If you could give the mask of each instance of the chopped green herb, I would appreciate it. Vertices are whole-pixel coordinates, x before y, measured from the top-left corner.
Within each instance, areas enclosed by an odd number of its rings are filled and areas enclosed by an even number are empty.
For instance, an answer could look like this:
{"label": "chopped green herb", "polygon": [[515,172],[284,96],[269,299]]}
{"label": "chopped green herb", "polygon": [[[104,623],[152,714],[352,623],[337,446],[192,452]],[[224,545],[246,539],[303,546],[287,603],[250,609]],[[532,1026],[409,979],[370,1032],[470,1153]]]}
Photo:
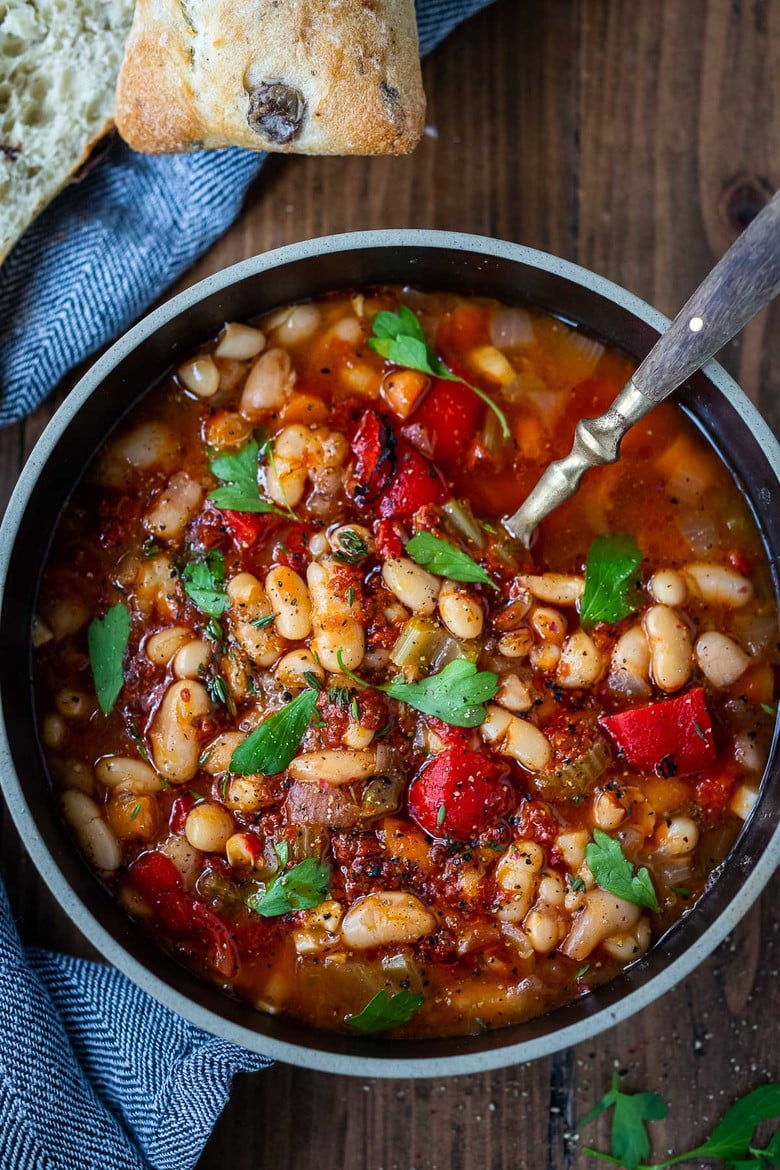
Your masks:
{"label": "chopped green herb", "polygon": [[417,533],[406,545],[406,552],[417,563],[435,575],[445,577],[455,581],[481,583],[497,589],[497,585],[491,580],[486,571],[469,556],[450,542],[435,536],[428,532],[423,531]]}
{"label": "chopped green herb", "polygon": [[359,704],[357,696],[353,696],[350,705],[350,712],[352,720],[357,724],[360,722],[359,709]]}
{"label": "chopped green herb", "polygon": [[147,559],[152,559],[159,555],[162,550],[151,535],[143,541],[142,548],[143,557]]}
{"label": "chopped green herb", "polygon": [[645,907],[656,912],[660,909],[649,871],[644,867],[636,871],[624,854],[619,841],[595,827],[593,833],[594,840],[586,846],[586,860],[595,880],[601,888],[631,903]]}
{"label": "chopped green herb", "polygon": [[268,627],[276,620],[276,613],[272,613],[252,620],[251,624],[260,630]]}
{"label": "chopped green herb", "polygon": [[107,716],[111,711],[124,683],[123,664],[128,642],[131,622],[129,610],[122,602],[117,602],[106,614],[104,618],[93,620],[88,629],[88,646],[91,666],[98,702],[103,714]]}
{"label": "chopped green herb", "polygon": [[[264,917],[276,917],[293,911],[315,907],[327,897],[331,873],[329,865],[314,858],[307,858],[289,870],[278,875],[270,884],[263,895],[253,894],[247,900],[247,905],[257,913]],[[279,854],[281,865],[286,864],[287,857]]]}
{"label": "chopped green herb", "polygon": [[259,449],[257,442],[252,438],[238,451],[232,454],[221,454],[210,463],[211,473],[225,485],[212,491],[208,497],[218,508],[241,512],[286,514],[269,501],[261,498],[259,490],[258,475]]}
{"label": "chopped green herb", "polygon": [[579,876],[577,876],[570,880],[570,889],[575,892],[585,891],[586,887],[584,880]]}
{"label": "chopped green herb", "polygon": [[236,704],[225,677],[221,674],[216,674],[206,679],[206,687],[212,702],[224,705],[232,716],[236,714]]}
{"label": "chopped green herb", "polygon": [[590,963],[585,963],[578,969],[575,975],[575,978],[577,982],[581,981],[590,968]]}
{"label": "chopped green herb", "polygon": [[636,1170],[642,1161],[650,1153],[650,1143],[646,1128],[646,1121],[663,1119],[669,1110],[663,1100],[657,1093],[624,1094],[619,1090],[619,1076],[614,1072],[610,1090],[579,1123],[579,1129],[589,1124],[609,1108],[613,1108],[611,1142],[614,1159],[627,1170]]}
{"label": "chopped green herb", "polygon": [[303,676],[309,687],[318,692],[322,690],[322,683],[318,675],[312,671],[305,671]]}
{"label": "chopped green herb", "polygon": [[763,702],[759,704],[761,709],[765,713],[773,717],[777,716],[777,708]]}
{"label": "chopped green herb", "polygon": [[188,788],[187,791],[188,793],[197,803],[205,801],[206,798],[200,793],[193,789]]}
{"label": "chopped green herb", "polygon": [[127,727],[128,732],[135,743],[139,756],[146,762],[150,762],[150,755],[147,747],[139,727],[136,722],[130,722]]}
{"label": "chopped green herb", "polygon": [[404,989],[392,995],[381,989],[366,1005],[359,1014],[347,1017],[346,1022],[351,1026],[365,1033],[373,1033],[398,1027],[408,1022],[424,1003],[424,996]]}
{"label": "chopped green herb", "polygon": [[410,683],[400,677],[382,685],[370,684],[361,679],[345,666],[340,648],[337,652],[337,660],[342,671],[360,687],[379,690],[423,713],[432,715],[454,726],[473,727],[483,723],[486,716],[484,704],[496,696],[498,688],[498,676],[490,671],[478,671],[475,664],[464,659],[456,659],[449,663],[439,672],[419,681]]}
{"label": "chopped green herb", "polygon": [[279,860],[280,866],[283,867],[287,865],[289,860],[289,845],[287,841],[274,842],[274,850]]}
{"label": "chopped green herb", "polygon": [[580,618],[583,624],[592,624],[598,622],[615,622],[631,614],[636,608],[636,593],[637,571],[642,560],[642,554],[631,535],[598,536],[591,546],[586,563],[585,586],[581,604]]}
{"label": "chopped green herb", "polygon": [[354,587],[350,586],[348,590],[347,598],[348,602],[348,606],[351,608],[354,604],[355,594]]}
{"label": "chopped green herb", "polygon": [[759,1086],[735,1102],[705,1141],[693,1149],[647,1166],[643,1161],[650,1155],[650,1143],[646,1128],[647,1121],[664,1119],[668,1108],[657,1093],[626,1094],[619,1091],[617,1074],[613,1074],[612,1088],[580,1123],[580,1128],[590,1123],[607,1109],[613,1108],[610,1154],[583,1146],[584,1153],[629,1170],[663,1170],[674,1165],[702,1160],[721,1160],[729,1170],[765,1170],[780,1165],[780,1130],[776,1130],[765,1149],[752,1146],[754,1132],[760,1123],[780,1118],[780,1083],[771,1083]]}
{"label": "chopped green herb", "polygon": [[132,810],[129,819],[132,821],[136,819],[140,813],[141,809],[140,804],[136,804]]}
{"label": "chopped green herb", "polygon": [[205,631],[206,635],[215,641],[219,642],[223,640],[224,636],[223,626],[213,617],[211,617],[205,627]]}
{"label": "chopped green herb", "polygon": [[335,553],[336,559],[348,564],[356,564],[368,555],[368,546],[364,538],[352,529],[344,529],[339,535],[339,547]]}
{"label": "chopped green herb", "polygon": [[204,750],[198,760],[198,767],[203,767],[207,761],[213,749],[213,745]]}
{"label": "chopped green herb", "polygon": [[350,706],[350,691],[344,687],[336,687],[334,686],[328,689],[328,701],[346,709]]}
{"label": "chopped green herb", "polygon": [[318,696],[318,690],[309,689],[302,692],[278,712],[267,719],[236,747],[230,760],[230,770],[235,773],[246,774],[262,773],[266,775],[276,775],[286,768],[294,756],[312,720]]}
{"label": "chopped green herb", "polygon": [[439,827],[442,825],[446,816],[446,804],[441,804],[438,808],[436,822]]}
{"label": "chopped green herb", "polygon": [[185,594],[200,611],[214,618],[221,616],[230,605],[230,600],[224,588],[225,576],[224,558],[218,550],[210,550],[203,559],[199,559],[186,564],[180,573]]}
{"label": "chopped green herb", "polygon": [[222,779],[220,786],[220,790],[221,798],[223,801],[227,800],[228,793],[229,787],[230,779],[229,775],[225,775]]}
{"label": "chopped green herb", "polygon": [[688,888],[674,886],[676,887],[670,887],[672,893],[678,896],[683,897],[689,897],[691,892]]}
{"label": "chopped green herb", "polygon": [[423,330],[415,314],[406,305],[400,305],[397,312],[381,311],[373,318],[373,333],[368,343],[371,348],[387,360],[400,367],[416,370],[446,380],[462,383],[474,392],[494,413],[499,422],[503,439],[509,439],[510,431],[505,415],[495,402],[482,390],[453,373],[428,344]]}

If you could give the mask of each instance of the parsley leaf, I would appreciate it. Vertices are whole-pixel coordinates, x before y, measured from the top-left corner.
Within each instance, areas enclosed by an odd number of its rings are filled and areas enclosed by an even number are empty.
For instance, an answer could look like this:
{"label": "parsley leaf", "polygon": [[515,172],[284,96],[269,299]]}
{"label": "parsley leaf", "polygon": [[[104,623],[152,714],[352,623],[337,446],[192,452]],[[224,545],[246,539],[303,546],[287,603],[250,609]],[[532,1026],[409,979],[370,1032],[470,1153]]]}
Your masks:
{"label": "parsley leaf", "polygon": [[636,871],[624,854],[619,841],[595,827],[593,833],[594,840],[586,846],[586,862],[595,880],[601,888],[625,900],[658,912],[660,908],[650,874],[644,867]]}
{"label": "parsley leaf", "polygon": [[185,594],[201,612],[215,618],[221,616],[230,605],[230,601],[224,587],[225,575],[224,558],[218,550],[212,550],[207,553],[205,558],[193,561],[184,566],[180,574]]}
{"label": "parsley leaf", "polygon": [[[606,1110],[613,1107],[611,1138],[612,1155],[627,1170],[635,1170],[650,1153],[650,1144],[645,1124],[649,1120],[661,1120],[667,1115],[668,1109],[662,1098],[656,1093],[645,1093],[627,1094],[620,1091],[618,1074],[614,1073],[610,1090],[579,1123],[579,1129],[590,1123]],[[598,1152],[585,1147],[585,1152],[599,1156]]]}
{"label": "parsley leaf", "polygon": [[372,1033],[400,1026],[408,1022],[424,1003],[423,994],[416,994],[404,989],[392,995],[381,989],[366,1005],[359,1014],[347,1017],[346,1022],[351,1026],[365,1033]]}
{"label": "parsley leaf", "polygon": [[230,761],[230,771],[239,774],[252,774],[260,772],[266,775],[276,775],[284,770],[295,755],[302,739],[311,722],[315,709],[319,691],[308,689],[302,692],[278,712],[266,720],[235,748]]}
{"label": "parsley leaf", "polygon": [[218,508],[242,512],[287,514],[260,496],[258,478],[259,446],[255,439],[251,439],[234,454],[221,454],[210,463],[210,469],[213,475],[225,485],[209,493],[208,497]]}
{"label": "parsley leaf", "polygon": [[131,621],[129,611],[122,602],[117,602],[106,614],[104,618],[93,620],[88,629],[88,646],[93,677],[99,705],[104,715],[109,715],[124,683],[123,662],[128,641]]}
{"label": "parsley leaf", "polygon": [[647,1167],[642,1161],[648,1157],[650,1148],[644,1122],[664,1118],[668,1110],[659,1095],[654,1093],[624,1094],[618,1089],[618,1078],[615,1073],[611,1089],[580,1123],[580,1128],[591,1122],[608,1108],[614,1107],[611,1141],[612,1153],[608,1154],[583,1146],[583,1152],[631,1170],[661,1170],[685,1162],[702,1159],[721,1159],[729,1170],[766,1170],[770,1166],[780,1166],[780,1130],[776,1131],[765,1149],[752,1148],[751,1143],[754,1131],[760,1123],[780,1117],[780,1084],[772,1083],[759,1086],[734,1103],[710,1135],[700,1146]]}
{"label": "parsley leaf", "polygon": [[365,682],[345,666],[339,648],[337,658],[341,671],[362,688],[373,687],[425,714],[430,714],[453,726],[474,727],[485,721],[486,713],[483,704],[495,697],[498,689],[498,676],[490,671],[478,671],[475,664],[465,659],[456,659],[449,663],[438,673],[416,682],[408,682],[401,676],[381,686]]}
{"label": "parsley leaf", "polygon": [[414,561],[435,575],[449,578],[454,581],[479,583],[498,589],[485,570],[470,557],[448,541],[437,537],[428,532],[420,531],[406,545],[406,552]]}
{"label": "parsley leaf", "polygon": [[589,550],[586,566],[584,592],[582,597],[580,618],[583,624],[590,624],[601,621],[615,622],[632,613],[636,607],[628,592],[636,585],[637,570],[642,560],[642,554],[632,536],[598,536]]}
{"label": "parsley leaf", "polygon": [[315,907],[327,897],[331,873],[329,865],[314,858],[308,858],[273,879],[263,895],[253,894],[247,900],[248,907],[264,917],[273,917],[283,915],[293,911]]}
{"label": "parsley leaf", "polygon": [[505,415],[495,402],[482,390],[454,374],[427,343],[423,330],[415,314],[406,305],[400,305],[397,312],[381,311],[373,319],[373,334],[368,343],[373,350],[395,365],[416,370],[445,380],[463,383],[474,392],[495,414],[499,422],[503,439],[509,439],[510,432]]}

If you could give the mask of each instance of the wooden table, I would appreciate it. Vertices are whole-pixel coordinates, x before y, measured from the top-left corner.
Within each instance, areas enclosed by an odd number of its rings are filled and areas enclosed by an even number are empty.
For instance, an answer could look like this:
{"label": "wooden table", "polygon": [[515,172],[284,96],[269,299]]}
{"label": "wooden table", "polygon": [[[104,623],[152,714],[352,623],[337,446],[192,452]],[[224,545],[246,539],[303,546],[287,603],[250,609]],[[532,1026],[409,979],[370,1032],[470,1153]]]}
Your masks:
{"label": "wooden table", "polygon": [[[274,159],[265,167],[237,224],[182,282],[183,286],[250,254],[303,238],[351,229],[416,226],[486,233],[545,249],[594,269],[672,314],[780,181],[780,2],[774,0],[501,0],[457,31],[425,65],[429,131],[414,156],[407,159]],[[653,1125],[656,1152],[690,1147],[735,1096],[777,1072],[778,926],[771,891],[708,962],[663,1000],[603,1036],[552,1058],[491,1074],[440,1081],[365,1081],[278,1067],[273,1072],[241,1078],[199,1164],[200,1170],[453,1170],[551,1170],[598,1165],[579,1153],[573,1125],[606,1089],[614,1068],[625,1073],[627,1087],[659,1090],[672,1105],[667,1121]],[[3,813],[2,868],[25,939],[87,955],[91,950],[44,889]],[[753,322],[725,356],[725,364],[776,427],[780,420],[780,305]],[[21,465],[52,410],[48,404],[20,427],[0,433],[0,494],[6,499]],[[587,1141],[609,1148],[604,1118],[586,1133]]]}

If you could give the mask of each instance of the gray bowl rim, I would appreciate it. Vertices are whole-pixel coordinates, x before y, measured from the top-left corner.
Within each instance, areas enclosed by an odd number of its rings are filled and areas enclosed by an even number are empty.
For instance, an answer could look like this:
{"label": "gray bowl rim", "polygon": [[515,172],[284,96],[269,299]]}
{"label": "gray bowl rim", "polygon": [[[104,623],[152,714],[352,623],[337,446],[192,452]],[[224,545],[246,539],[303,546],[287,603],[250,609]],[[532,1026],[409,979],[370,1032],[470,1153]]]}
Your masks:
{"label": "gray bowl rim", "polygon": [[[300,1067],[345,1075],[386,1078],[437,1077],[484,1072],[538,1059],[590,1039],[648,1006],[687,976],[726,938],[754,903],[780,863],[780,824],[776,828],[766,850],[722,913],[683,953],[641,987],[585,1019],[536,1038],[483,1051],[411,1059],[338,1053],[276,1039],[243,1027],[193,1002],[139,962],[101,925],[68,883],[37,829],[10,754],[9,731],[0,708],[0,787],[14,822],[39,873],[67,915],[93,945],[111,963],[156,1000],[205,1031],[254,1052]],[[45,428],[23,468],[0,527],[0,599],[4,592],[12,551],[31,492],[51,452],[81,406],[122,359],[163,325],[201,300],[246,277],[318,255],[364,249],[443,249],[487,255],[535,267],[574,283],[618,305],[660,333],[669,326],[669,318],[617,284],[574,263],[519,244],[478,235],[423,229],[390,229],[339,234],[302,241],[250,257],[204,278],[155,309],[116,341],[81,378]],[[727,400],[757,438],[774,473],[780,478],[780,446],[767,423],[729,374],[713,360],[701,370]]]}

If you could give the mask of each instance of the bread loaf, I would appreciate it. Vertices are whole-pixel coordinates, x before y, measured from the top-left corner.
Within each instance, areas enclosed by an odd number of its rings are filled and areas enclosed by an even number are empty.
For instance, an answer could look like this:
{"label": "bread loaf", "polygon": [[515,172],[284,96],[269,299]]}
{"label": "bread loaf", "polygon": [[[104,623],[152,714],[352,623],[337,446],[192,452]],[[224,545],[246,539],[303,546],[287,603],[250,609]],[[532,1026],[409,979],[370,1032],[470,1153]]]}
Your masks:
{"label": "bread loaf", "polygon": [[0,4],[0,261],[23,231],[87,158],[93,145],[111,126],[116,80],[133,9],[133,0],[7,0]]}
{"label": "bread loaf", "polygon": [[116,121],[121,134],[135,150],[162,153],[235,145],[251,149],[317,154],[362,154],[407,153],[423,133],[424,105],[413,0],[139,0],[118,83]]}

